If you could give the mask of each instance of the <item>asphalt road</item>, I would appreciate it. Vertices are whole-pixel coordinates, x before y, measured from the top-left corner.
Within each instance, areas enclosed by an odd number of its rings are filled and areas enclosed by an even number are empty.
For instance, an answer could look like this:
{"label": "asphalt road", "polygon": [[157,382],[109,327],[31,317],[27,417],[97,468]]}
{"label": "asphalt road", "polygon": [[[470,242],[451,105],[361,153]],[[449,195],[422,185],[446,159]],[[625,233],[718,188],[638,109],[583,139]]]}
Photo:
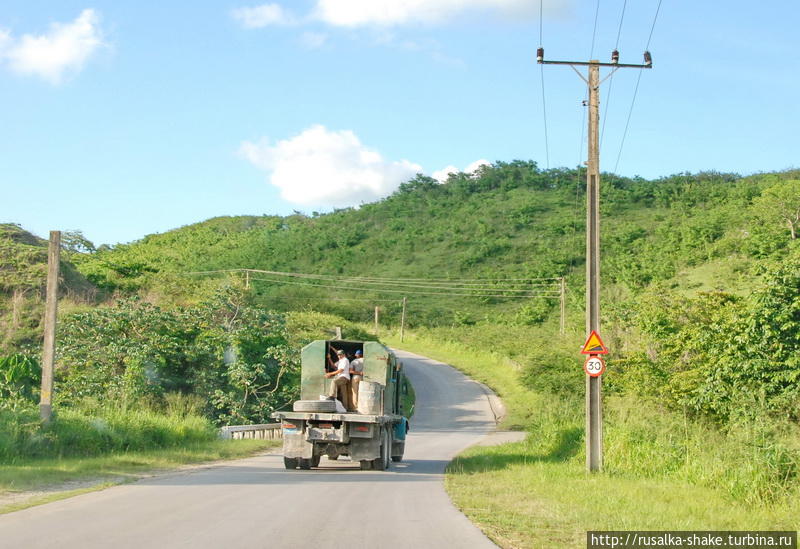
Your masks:
{"label": "asphalt road", "polygon": [[398,352],[418,395],[416,409],[407,441],[405,459],[385,472],[358,470],[358,464],[341,457],[337,462],[323,458],[318,469],[285,471],[279,450],[264,455],[185,472],[168,474],[0,516],[0,547],[20,549],[39,548],[77,549],[98,548],[226,548],[486,548],[495,546],[452,505],[443,488],[443,470],[450,459],[464,448],[481,440],[494,426],[494,417],[483,388],[447,365],[404,352]]}

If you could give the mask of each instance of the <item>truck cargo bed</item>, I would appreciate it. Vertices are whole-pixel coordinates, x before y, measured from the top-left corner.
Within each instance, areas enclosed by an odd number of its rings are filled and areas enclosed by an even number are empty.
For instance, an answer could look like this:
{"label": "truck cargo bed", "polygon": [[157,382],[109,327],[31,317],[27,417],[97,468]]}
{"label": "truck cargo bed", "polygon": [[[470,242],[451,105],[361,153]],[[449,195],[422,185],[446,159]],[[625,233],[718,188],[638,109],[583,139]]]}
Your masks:
{"label": "truck cargo bed", "polygon": [[271,417],[277,419],[290,419],[312,421],[335,421],[365,423],[375,423],[380,424],[395,423],[401,420],[402,416],[393,414],[389,415],[374,415],[354,413],[332,413],[310,412],[279,411],[271,414]]}

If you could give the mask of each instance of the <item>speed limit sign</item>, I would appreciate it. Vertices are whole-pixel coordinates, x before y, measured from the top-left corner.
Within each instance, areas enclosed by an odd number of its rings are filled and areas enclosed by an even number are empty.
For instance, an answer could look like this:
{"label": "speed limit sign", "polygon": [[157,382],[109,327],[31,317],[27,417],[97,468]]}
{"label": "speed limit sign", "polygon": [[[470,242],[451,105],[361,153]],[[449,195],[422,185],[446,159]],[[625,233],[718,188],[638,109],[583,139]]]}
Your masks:
{"label": "speed limit sign", "polygon": [[587,375],[594,377],[598,377],[604,373],[605,369],[605,363],[601,357],[597,356],[591,356],[586,359],[584,365],[584,369]]}

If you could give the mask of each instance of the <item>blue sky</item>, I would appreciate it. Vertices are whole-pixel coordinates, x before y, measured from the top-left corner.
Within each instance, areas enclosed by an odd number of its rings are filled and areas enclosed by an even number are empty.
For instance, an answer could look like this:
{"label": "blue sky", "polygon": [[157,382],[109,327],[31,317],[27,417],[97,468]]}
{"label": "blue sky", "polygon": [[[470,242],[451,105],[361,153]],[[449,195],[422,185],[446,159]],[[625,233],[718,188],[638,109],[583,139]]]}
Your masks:
{"label": "blue sky", "polygon": [[[126,242],[218,215],[277,214],[318,211],[375,200],[418,171],[444,178],[447,171],[472,169],[482,161],[533,159],[543,167],[574,166],[583,160],[584,84],[569,67],[535,65],[540,26],[538,0],[346,0],[143,2],[3,0],[0,17],[0,222],[15,222],[42,236],[50,229],[81,230],[96,244]],[[684,171],[715,170],[746,174],[797,167],[800,119],[796,24],[800,19],[800,2],[726,3],[663,0],[650,45],[655,67],[643,73],[623,149],[620,145],[639,71],[621,69],[601,89],[602,170],[653,178]],[[589,58],[596,10],[598,14],[594,56],[605,61],[618,42],[622,62],[640,63],[659,0],[543,0],[542,41],[547,58],[583,60]],[[547,148],[543,130],[542,73],[547,107]]]}

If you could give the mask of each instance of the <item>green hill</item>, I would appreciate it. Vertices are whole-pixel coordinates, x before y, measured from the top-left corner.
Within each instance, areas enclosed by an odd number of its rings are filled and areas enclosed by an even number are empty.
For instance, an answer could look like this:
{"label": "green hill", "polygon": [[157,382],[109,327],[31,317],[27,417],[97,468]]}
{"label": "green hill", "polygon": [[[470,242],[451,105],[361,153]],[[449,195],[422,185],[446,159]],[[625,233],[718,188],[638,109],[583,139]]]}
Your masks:
{"label": "green hill", "polygon": [[[37,342],[41,334],[42,306],[46,283],[48,242],[13,224],[0,224],[0,354],[18,351],[20,347]],[[80,273],[69,260],[74,256],[74,251],[79,248],[80,233],[66,233],[64,243],[66,249],[62,259],[60,273],[61,282],[60,293],[67,306],[78,303],[94,303],[98,289]]]}
{"label": "green hill", "polygon": [[[272,310],[319,310],[366,322],[372,319],[375,304],[383,308],[383,323],[398,324],[401,297],[408,296],[408,325],[421,328],[478,326],[478,334],[495,333],[491,346],[504,347],[524,363],[536,364],[529,347],[517,343],[553,329],[559,313],[551,277],[567,278],[568,337],[559,344],[568,350],[579,344],[583,334],[584,265],[584,174],[572,169],[539,170],[535,163],[517,161],[485,167],[476,175],[457,174],[443,184],[419,175],[385,200],[327,214],[217,218],[81,257],[77,266],[91,282],[109,291],[143,294],[158,302],[184,304],[207,298],[222,284],[246,285],[251,304]],[[604,336],[614,345],[616,368],[608,383],[617,390],[657,396],[705,414],[728,417],[736,407],[728,401],[735,390],[758,389],[777,411],[788,412],[799,392],[776,365],[786,360],[785,349],[798,347],[793,330],[777,335],[760,329],[767,301],[781,307],[797,289],[789,287],[782,298],[769,293],[777,280],[792,274],[800,256],[792,214],[800,210],[800,173],[791,171],[745,177],[720,173],[680,174],[651,181],[604,174],[602,189],[602,292]],[[710,330],[735,330],[748,339],[740,346],[703,339]],[[742,378],[731,365],[723,376],[720,361],[746,361],[755,373]],[[268,273],[223,273],[229,269],[257,269]],[[548,299],[517,298],[546,292]],[[550,368],[533,379],[547,379],[554,369]],[[523,330],[509,338],[510,329]],[[739,323],[753,321],[748,329]]]}
{"label": "green hill", "polygon": [[[81,261],[80,270],[97,285],[112,290],[155,292],[166,300],[189,300],[209,287],[207,279],[185,273],[242,268],[336,276],[499,280],[511,278],[566,277],[577,307],[582,299],[584,242],[584,175],[574,170],[538,170],[534,162],[514,162],[485,167],[478,176],[455,175],[444,185],[422,175],[403,185],[395,194],[381,201],[327,214],[216,218],[99,252]],[[657,283],[690,292],[715,289],[743,293],[755,282],[761,262],[782,257],[792,246],[790,234],[778,216],[765,215],[757,205],[764,189],[798,177],[796,171],[743,178],[730,174],[707,173],[678,175],[652,181],[604,175],[602,199],[603,289],[610,299],[639,293]],[[399,299],[403,293],[322,288],[263,274],[253,285],[255,293],[268,306],[289,309],[308,306],[362,318],[370,307],[341,304],[329,298]],[[420,288],[407,290],[418,312],[411,320],[419,324],[452,323],[455,317],[506,322],[527,305],[521,300],[431,296]]]}

